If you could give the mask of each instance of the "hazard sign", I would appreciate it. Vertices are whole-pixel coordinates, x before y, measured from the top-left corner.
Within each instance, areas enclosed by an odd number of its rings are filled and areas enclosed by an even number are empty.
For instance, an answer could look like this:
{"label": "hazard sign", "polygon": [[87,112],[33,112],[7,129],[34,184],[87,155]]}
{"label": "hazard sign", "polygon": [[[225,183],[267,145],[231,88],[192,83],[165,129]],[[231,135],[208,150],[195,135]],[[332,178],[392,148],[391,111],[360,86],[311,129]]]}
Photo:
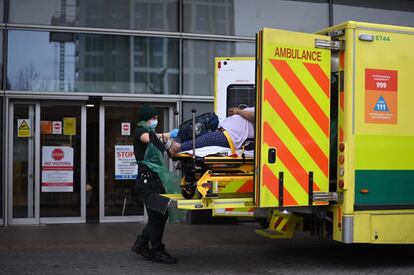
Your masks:
{"label": "hazard sign", "polygon": [[30,123],[30,119],[18,119],[17,122],[17,130],[18,128],[17,135],[19,137],[29,137],[31,136]]}
{"label": "hazard sign", "polygon": [[394,70],[372,69],[365,69],[365,123],[382,124],[397,124],[398,106],[398,71]]}
{"label": "hazard sign", "polygon": [[66,135],[76,135],[76,118],[74,117],[64,117],[63,120],[63,134]]}

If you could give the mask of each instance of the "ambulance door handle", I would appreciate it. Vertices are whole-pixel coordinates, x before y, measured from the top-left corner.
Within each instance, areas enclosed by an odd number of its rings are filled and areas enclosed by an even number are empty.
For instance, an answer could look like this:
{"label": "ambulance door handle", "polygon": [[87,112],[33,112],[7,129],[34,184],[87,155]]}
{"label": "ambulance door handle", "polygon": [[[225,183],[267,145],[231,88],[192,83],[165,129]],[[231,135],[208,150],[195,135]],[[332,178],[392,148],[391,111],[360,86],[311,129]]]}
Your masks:
{"label": "ambulance door handle", "polygon": [[268,151],[268,163],[275,163],[276,161],[276,148],[269,148]]}

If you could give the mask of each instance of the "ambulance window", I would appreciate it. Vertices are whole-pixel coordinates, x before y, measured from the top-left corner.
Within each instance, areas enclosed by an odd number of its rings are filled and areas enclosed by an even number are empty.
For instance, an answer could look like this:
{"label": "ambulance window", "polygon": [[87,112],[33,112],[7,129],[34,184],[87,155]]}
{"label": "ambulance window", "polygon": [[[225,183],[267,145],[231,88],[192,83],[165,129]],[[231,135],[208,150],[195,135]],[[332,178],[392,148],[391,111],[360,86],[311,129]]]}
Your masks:
{"label": "ambulance window", "polygon": [[228,86],[227,91],[227,109],[238,106],[242,108],[243,107],[251,107],[255,105],[256,95],[255,86],[250,84],[233,84]]}

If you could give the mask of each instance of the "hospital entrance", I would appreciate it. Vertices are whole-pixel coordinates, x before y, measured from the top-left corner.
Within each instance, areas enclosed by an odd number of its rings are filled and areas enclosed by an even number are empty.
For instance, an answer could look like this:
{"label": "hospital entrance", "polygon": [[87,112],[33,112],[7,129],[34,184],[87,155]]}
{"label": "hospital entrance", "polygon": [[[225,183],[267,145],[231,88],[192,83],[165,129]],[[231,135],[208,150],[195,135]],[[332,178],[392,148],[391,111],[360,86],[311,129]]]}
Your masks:
{"label": "hospital entrance", "polygon": [[[137,168],[133,152],[133,134],[138,117],[138,111],[143,102],[116,102],[99,100],[86,101],[26,101],[12,100],[8,102],[9,124],[7,136],[10,145],[7,152],[8,163],[7,172],[7,224],[43,224],[66,223],[145,221],[145,213],[143,205],[132,198],[132,190],[137,172]],[[151,103],[159,112],[157,131],[167,131],[173,127],[175,104]]]}

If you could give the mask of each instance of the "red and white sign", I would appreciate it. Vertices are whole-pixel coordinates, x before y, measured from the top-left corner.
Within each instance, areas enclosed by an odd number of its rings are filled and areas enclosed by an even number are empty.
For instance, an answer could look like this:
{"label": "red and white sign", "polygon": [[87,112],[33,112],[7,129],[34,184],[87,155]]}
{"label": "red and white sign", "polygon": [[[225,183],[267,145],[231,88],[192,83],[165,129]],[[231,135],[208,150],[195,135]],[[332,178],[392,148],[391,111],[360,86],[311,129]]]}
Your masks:
{"label": "red and white sign", "polygon": [[60,121],[53,121],[52,124],[52,134],[62,134],[62,122]]}
{"label": "red and white sign", "polygon": [[397,124],[398,120],[398,71],[394,70],[374,69],[366,69],[365,70],[365,123],[382,124]]}
{"label": "red and white sign", "polygon": [[135,157],[133,145],[115,145],[115,180],[135,180],[137,176],[138,168],[137,163]]}
{"label": "red and white sign", "polygon": [[131,133],[130,128],[131,130],[130,123],[128,122],[122,122],[121,125],[121,135],[124,136],[129,136]]}
{"label": "red and white sign", "polygon": [[65,146],[43,146],[42,149],[42,192],[73,192],[73,172],[74,168],[73,153],[73,148]]}

